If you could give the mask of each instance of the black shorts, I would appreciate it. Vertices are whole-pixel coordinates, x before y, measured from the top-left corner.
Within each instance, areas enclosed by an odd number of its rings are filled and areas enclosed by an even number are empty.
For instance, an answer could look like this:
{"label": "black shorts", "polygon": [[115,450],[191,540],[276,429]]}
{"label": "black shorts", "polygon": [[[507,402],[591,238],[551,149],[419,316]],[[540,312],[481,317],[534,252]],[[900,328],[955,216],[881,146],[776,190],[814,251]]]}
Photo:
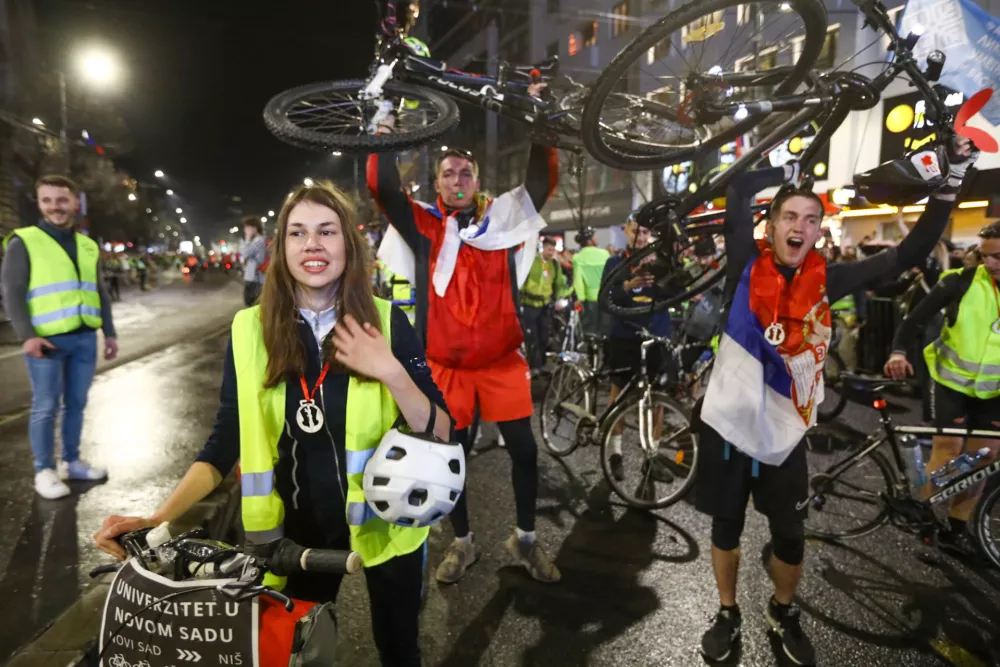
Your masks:
{"label": "black shorts", "polygon": [[699,427],[699,439],[696,487],[696,509],[714,517],[741,521],[745,515],[747,503],[751,496],[757,511],[773,520],[781,522],[795,522],[804,520],[808,511],[808,473],[805,445],[802,441],[779,467],[758,463],[758,475],[753,477],[753,460],[730,445],[727,459],[725,443],[720,435],[702,422]]}
{"label": "black shorts", "polygon": [[[605,342],[605,367],[612,370],[629,369],[611,373],[610,378],[613,384],[619,387],[624,387],[640,367],[641,359],[641,339],[607,338]],[[651,345],[647,351],[647,369],[649,378],[654,378],[666,369],[664,349],[659,345]]]}
{"label": "black shorts", "polygon": [[941,428],[962,428],[988,430],[1000,430],[1000,397],[981,399],[964,394],[935,381],[930,392],[930,410],[934,426]]}

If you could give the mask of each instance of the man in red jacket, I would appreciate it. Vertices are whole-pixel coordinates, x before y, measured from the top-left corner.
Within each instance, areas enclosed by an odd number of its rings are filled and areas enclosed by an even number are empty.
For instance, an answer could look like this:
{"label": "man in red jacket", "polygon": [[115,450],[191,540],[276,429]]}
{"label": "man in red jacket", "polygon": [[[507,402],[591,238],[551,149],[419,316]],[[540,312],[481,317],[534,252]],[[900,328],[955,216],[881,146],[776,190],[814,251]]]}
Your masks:
{"label": "man in red jacket", "polygon": [[[519,318],[519,291],[537,251],[538,232],[544,224],[537,212],[554,189],[558,178],[558,160],[554,149],[536,145],[531,148],[526,183],[492,201],[479,192],[478,164],[470,153],[451,149],[442,153],[437,165],[435,187],[439,195],[435,205],[414,201],[403,191],[393,156],[371,154],[366,174],[370,191],[392,225],[378,253],[393,271],[410,279],[416,290],[416,328],[426,346],[428,364],[456,422],[457,437],[469,454],[468,430],[477,402],[482,420],[497,423],[513,462],[512,475],[517,515],[516,533],[505,543],[513,556],[537,581],[556,582],[561,574],[536,542],[534,528],[537,487],[537,447],[531,428],[532,404],[529,367],[520,351],[523,335]],[[436,572],[438,581],[456,583],[481,555],[469,530],[465,491],[450,515],[456,538]],[[380,131],[392,131],[391,122]]]}

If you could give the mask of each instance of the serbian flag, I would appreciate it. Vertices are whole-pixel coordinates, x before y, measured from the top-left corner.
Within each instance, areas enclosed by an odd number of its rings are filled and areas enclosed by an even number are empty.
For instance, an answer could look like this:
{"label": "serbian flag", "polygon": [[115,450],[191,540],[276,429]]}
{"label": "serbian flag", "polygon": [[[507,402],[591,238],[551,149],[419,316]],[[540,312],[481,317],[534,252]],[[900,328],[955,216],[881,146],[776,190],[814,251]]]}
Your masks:
{"label": "serbian flag", "polygon": [[[823,399],[822,371],[830,336],[829,307],[825,297],[825,263],[811,252],[805,264],[806,271],[793,281],[794,296],[780,300],[792,290],[781,290],[783,281],[769,271],[774,269],[773,260],[766,256],[758,257],[744,272],[737,287],[719,346],[700,418],[725,440],[747,455],[763,463],[776,466],[782,464],[816,420],[815,408]],[[782,344],[776,347],[767,341],[762,321],[771,322],[776,301],[785,336]],[[751,290],[751,282],[759,288]]]}

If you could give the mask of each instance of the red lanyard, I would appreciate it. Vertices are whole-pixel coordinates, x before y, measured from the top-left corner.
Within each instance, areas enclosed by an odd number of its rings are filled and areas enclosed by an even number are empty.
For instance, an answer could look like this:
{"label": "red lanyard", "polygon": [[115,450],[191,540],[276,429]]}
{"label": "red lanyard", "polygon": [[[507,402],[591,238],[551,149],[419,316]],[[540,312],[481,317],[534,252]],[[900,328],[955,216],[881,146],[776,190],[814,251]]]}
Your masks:
{"label": "red lanyard", "polygon": [[305,376],[300,377],[301,386],[303,391],[304,398],[311,403],[314,402],[314,397],[317,391],[322,384],[326,376],[329,369],[329,363],[327,362],[322,369],[318,379],[311,392],[309,391]]}

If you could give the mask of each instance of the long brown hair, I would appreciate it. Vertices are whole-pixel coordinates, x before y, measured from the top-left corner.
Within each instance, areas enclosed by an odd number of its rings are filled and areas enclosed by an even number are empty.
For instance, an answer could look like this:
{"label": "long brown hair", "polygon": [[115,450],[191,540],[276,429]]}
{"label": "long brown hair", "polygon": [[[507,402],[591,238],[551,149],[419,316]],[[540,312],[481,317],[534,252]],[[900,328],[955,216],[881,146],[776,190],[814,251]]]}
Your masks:
{"label": "long brown hair", "polygon": [[[265,348],[268,354],[265,387],[273,387],[285,380],[300,377],[305,373],[307,351],[299,336],[295,298],[296,283],[290,272],[285,254],[288,219],[293,208],[300,203],[308,202],[329,208],[338,215],[345,246],[345,268],[341,277],[335,304],[339,325],[347,314],[353,316],[358,323],[368,323],[382,331],[379,313],[376,307],[371,286],[371,264],[368,244],[357,228],[357,213],[350,198],[330,182],[319,182],[309,186],[299,186],[288,195],[278,216],[270,262],[259,302]],[[346,370],[334,357],[335,351],[331,345],[327,353],[331,370]]]}

